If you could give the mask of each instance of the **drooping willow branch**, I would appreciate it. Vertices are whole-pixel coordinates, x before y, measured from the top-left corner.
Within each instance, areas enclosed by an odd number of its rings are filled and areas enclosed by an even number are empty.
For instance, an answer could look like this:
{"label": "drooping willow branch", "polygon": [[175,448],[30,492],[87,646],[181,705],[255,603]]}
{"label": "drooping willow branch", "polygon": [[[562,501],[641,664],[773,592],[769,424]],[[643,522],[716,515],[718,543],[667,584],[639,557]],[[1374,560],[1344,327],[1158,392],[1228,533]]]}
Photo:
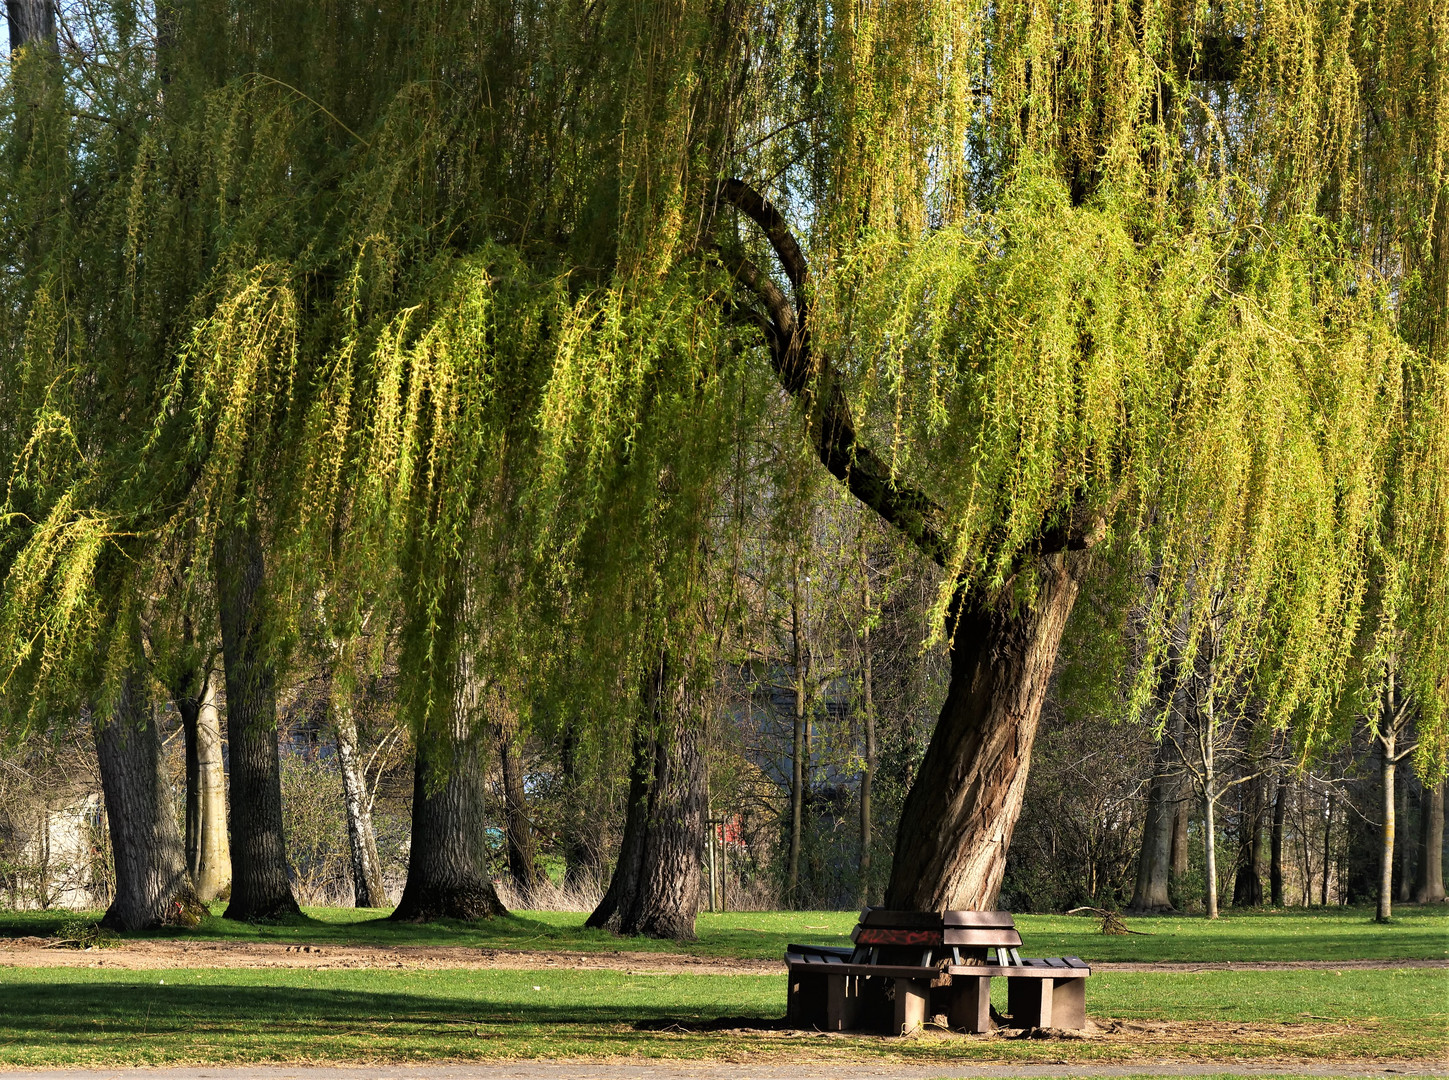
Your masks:
{"label": "drooping willow branch", "polygon": [[[790,281],[794,303],[768,274],[742,254],[721,251],[720,258],[726,268],[766,309],[744,317],[762,330],[770,351],[772,366],[785,392],[805,402],[809,436],[820,460],[858,499],[907,536],[920,551],[945,569],[954,543],[954,530],[945,510],[926,493],[897,479],[889,465],[869,446],[861,442],[839,374],[826,355],[811,350],[806,291],[810,274],[803,252],[782,215],[764,196],[740,179],[724,179],[717,187],[717,199],[736,207],[762,230]],[[1105,533],[1101,514],[1073,513],[1067,522],[1044,530],[1031,551],[1038,555],[1090,547]]]}

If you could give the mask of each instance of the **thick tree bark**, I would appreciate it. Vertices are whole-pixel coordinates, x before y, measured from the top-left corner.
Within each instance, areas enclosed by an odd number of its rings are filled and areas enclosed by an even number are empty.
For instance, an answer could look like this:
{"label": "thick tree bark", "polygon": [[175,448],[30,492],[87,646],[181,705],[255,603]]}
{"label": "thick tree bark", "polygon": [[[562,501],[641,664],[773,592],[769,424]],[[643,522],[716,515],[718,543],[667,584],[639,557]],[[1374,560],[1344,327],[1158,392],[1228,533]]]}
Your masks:
{"label": "thick tree bark", "polygon": [[609,885],[603,897],[584,924],[591,928],[618,928],[621,901],[637,892],[647,828],[649,801],[656,751],[653,718],[646,708],[635,725],[631,757],[630,783],[624,828],[619,853]]}
{"label": "thick tree bark", "polygon": [[1445,795],[1446,784],[1442,781],[1425,790],[1422,802],[1418,883],[1415,898],[1418,903],[1442,902],[1446,899],[1442,855],[1444,839]]}
{"label": "thick tree bark", "polygon": [[483,845],[483,777],[476,740],[460,739],[452,748],[450,761],[446,749],[433,749],[420,740],[416,756],[411,849],[406,887],[392,918],[400,920],[425,921],[441,918],[470,920],[507,914],[486,871],[486,856]]}
{"label": "thick tree bark", "polygon": [[1005,605],[983,608],[968,601],[960,604],[954,628],[948,694],[926,753],[903,806],[885,907],[910,910],[993,909],[1005,869],[1006,855],[1019,814],[1040,712],[1065,626],[1077,594],[1086,556],[1073,551],[1041,559],[1037,594],[1032,604],[1017,611]]}
{"label": "thick tree bark", "polygon": [[618,864],[608,892],[586,925],[607,926],[621,934],[685,940],[693,938],[701,891],[700,869],[704,839],[706,792],[701,723],[703,718],[685,678],[665,654],[660,657],[647,685],[645,717],[636,733],[634,774],[631,779],[630,808]]}
{"label": "thick tree bark", "polygon": [[1289,786],[1286,778],[1281,776],[1277,779],[1273,809],[1270,848],[1270,890],[1271,902],[1274,907],[1284,907],[1283,844]]}
{"label": "thick tree bark", "polygon": [[[487,871],[483,813],[484,783],[478,735],[483,721],[483,684],[465,647],[452,661],[451,745],[441,746],[425,735],[417,739],[411,846],[406,887],[392,918],[418,921],[445,918],[468,920],[507,914]],[[465,626],[469,614],[465,595],[462,619]]]}
{"label": "thick tree bark", "polygon": [[331,720],[335,737],[348,827],[351,869],[354,892],[354,906],[361,908],[384,908],[388,903],[376,843],[372,814],[372,799],[358,751],[358,732],[351,700],[334,686],[330,702]]}
{"label": "thick tree bark", "polygon": [[1155,756],[1154,774],[1150,785],[1134,893],[1128,912],[1143,914],[1174,910],[1169,893],[1169,878],[1171,861],[1176,788],[1176,776],[1168,749],[1168,742],[1165,738],[1159,742]]}
{"label": "thick tree bark", "polygon": [[12,53],[32,41],[55,42],[56,33],[53,0],[6,0],[5,4],[8,27],[10,49]]}
{"label": "thick tree bark", "polygon": [[217,538],[215,566],[226,684],[230,766],[229,779],[233,888],[226,917],[241,920],[262,920],[300,913],[290,888],[282,817],[275,678],[264,622],[264,556],[259,536],[246,526],[224,527]]}
{"label": "thick tree bark", "polygon": [[168,925],[195,925],[206,912],[191,886],[168,789],[161,767],[161,740],[144,691],[144,677],[134,671],[125,677],[110,719],[97,723],[95,738],[115,869],[116,893],[101,925],[117,930],[130,931]]}
{"label": "thick tree bark", "polygon": [[510,874],[516,887],[527,898],[543,881],[537,862],[534,837],[528,811],[517,724],[513,717],[501,712],[493,728],[499,754],[505,817],[505,836]]}
{"label": "thick tree bark", "polygon": [[216,703],[216,694],[220,675],[209,670],[196,681],[200,684],[176,693],[175,702],[182,720],[186,765],[186,813],[184,835],[186,864],[197,895],[203,901],[216,900],[231,884],[231,862],[227,823],[224,763],[220,719]]}

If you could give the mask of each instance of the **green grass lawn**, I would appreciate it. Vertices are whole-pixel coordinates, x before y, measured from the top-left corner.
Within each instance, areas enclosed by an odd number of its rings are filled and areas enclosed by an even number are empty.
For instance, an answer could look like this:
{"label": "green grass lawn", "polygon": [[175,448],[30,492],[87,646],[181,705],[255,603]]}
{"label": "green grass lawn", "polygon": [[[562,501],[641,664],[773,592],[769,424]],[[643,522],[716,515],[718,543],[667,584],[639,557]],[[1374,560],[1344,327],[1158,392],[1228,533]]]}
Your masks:
{"label": "green grass lawn", "polygon": [[[935,1061],[1106,1062],[1116,1061],[1442,1060],[1449,1051],[1449,969],[1098,972],[1088,984],[1088,1012],[1100,1024],[1141,1024],[1146,1028],[1079,1041],[923,1036],[902,1040],[778,1031],[767,1022],[784,1015],[784,975],[641,975],[609,970],[207,969],[143,972],[108,968],[0,968],[0,1068],[116,1064],[417,1061],[451,1059],[665,1057],[732,1059],[742,1054]],[[1102,936],[1088,918],[1024,915],[1017,918],[1030,955],[1077,954],[1091,961],[1212,961],[1440,958],[1449,955],[1449,910],[1405,908],[1392,925],[1375,924],[1369,909],[1231,913],[1214,922],[1189,917],[1129,919],[1147,935]],[[512,949],[688,951],[702,956],[778,959],[786,941],[839,941],[854,923],[854,913],[826,912],[702,914],[698,941],[687,946],[585,931],[578,913],[526,913],[476,924],[393,924],[376,912],[316,908],[303,919],[281,925],[251,926],[213,917],[192,933],[163,935],[193,939],[349,945],[458,945]],[[0,936],[50,936],[75,913],[0,913]],[[702,1030],[725,1017],[729,1032]]]}
{"label": "green grass lawn", "polygon": [[[1025,942],[1024,955],[1077,955],[1089,961],[1183,962],[1449,958],[1449,905],[1404,906],[1390,925],[1374,923],[1372,908],[1295,909],[1228,912],[1216,921],[1184,916],[1128,918],[1128,925],[1144,935],[1103,936],[1091,918],[1022,914],[1015,919]],[[305,918],[284,924],[258,926],[212,917],[195,930],[138,936],[318,944],[457,946],[597,952],[620,950],[687,952],[701,956],[779,960],[788,941],[837,942],[848,934],[857,916],[852,912],[768,912],[700,914],[697,941],[686,946],[642,938],[621,939],[604,931],[583,929],[584,913],[528,912],[476,923],[444,922],[420,925],[387,921],[383,910],[308,908]],[[0,936],[52,936],[61,924],[76,917],[72,912],[0,912]]]}
{"label": "green grass lawn", "polygon": [[[742,1053],[963,1061],[1120,1061],[1140,1057],[1183,1060],[1428,1059],[1443,1056],[1449,1021],[1443,970],[1212,972],[1196,974],[1123,973],[1092,978],[1088,1000],[1093,1019],[1208,1022],[1143,1049],[1122,1040],[1044,1041],[930,1036],[902,1040],[746,1030],[721,1033],[697,1029],[724,1016],[733,1028],[784,1014],[783,976],[634,975],[610,971],[227,970],[199,969],[139,973],[109,970],[0,968],[0,1065],[14,1067],[197,1063],[606,1057],[733,1057]],[[1290,1025],[1243,1038],[1234,1026],[1249,1023]]]}

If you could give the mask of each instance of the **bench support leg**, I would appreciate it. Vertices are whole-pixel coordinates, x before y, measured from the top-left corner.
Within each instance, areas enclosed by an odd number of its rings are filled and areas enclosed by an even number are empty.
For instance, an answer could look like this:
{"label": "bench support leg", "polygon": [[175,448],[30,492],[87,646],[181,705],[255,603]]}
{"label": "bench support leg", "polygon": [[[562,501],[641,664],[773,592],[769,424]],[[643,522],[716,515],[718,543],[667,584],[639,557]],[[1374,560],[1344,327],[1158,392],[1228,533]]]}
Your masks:
{"label": "bench support leg", "polygon": [[893,1033],[900,1035],[909,1034],[920,1029],[924,1025],[929,997],[929,980],[897,978],[895,982]]}
{"label": "bench support leg", "polygon": [[1085,978],[1057,978],[1052,995],[1052,1025],[1060,1028],[1076,1030],[1084,1029],[1086,1025],[1085,1008]]}
{"label": "bench support leg", "polygon": [[862,979],[858,976],[842,975],[826,975],[826,1016],[825,1031],[849,1031],[860,1027]]}
{"label": "bench support leg", "polygon": [[991,1030],[990,1011],[990,977],[953,975],[950,989],[949,1004],[947,1012],[948,1022],[951,1028],[980,1034]]}
{"label": "bench support leg", "polygon": [[1021,1028],[1041,1028],[1053,1026],[1053,979],[1036,977],[1008,977],[1008,1009],[1014,1025]]}
{"label": "bench support leg", "polygon": [[804,974],[792,975],[789,984],[787,1015],[792,1026],[799,1028],[815,1028],[823,1026],[827,1019],[827,979],[823,972],[819,974]]}

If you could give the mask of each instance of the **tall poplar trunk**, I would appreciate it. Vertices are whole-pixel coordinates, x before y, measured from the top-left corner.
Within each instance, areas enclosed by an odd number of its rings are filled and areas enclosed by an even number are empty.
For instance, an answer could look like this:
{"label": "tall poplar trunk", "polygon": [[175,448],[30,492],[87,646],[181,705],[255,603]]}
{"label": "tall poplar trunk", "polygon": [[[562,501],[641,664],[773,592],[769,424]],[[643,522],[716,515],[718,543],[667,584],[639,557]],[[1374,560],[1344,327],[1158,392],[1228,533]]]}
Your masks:
{"label": "tall poplar trunk", "polygon": [[227,823],[225,777],[220,718],[216,703],[219,675],[214,669],[201,676],[199,684],[175,694],[175,703],[182,720],[186,767],[186,810],[184,840],[186,864],[198,898],[204,901],[215,900],[231,883],[231,861]]}
{"label": "tall poplar trunk", "polygon": [[1289,786],[1287,779],[1281,776],[1277,779],[1273,809],[1270,849],[1270,890],[1271,902],[1274,907],[1284,907],[1283,844]]}
{"label": "tall poplar trunk", "polygon": [[1425,790],[1422,802],[1418,883],[1415,898],[1419,903],[1442,902],[1446,899],[1442,857],[1444,838],[1445,798],[1446,781],[1441,781],[1436,785]]}
{"label": "tall poplar trunk", "polygon": [[1203,754],[1204,840],[1206,887],[1206,916],[1209,920],[1219,918],[1219,902],[1216,857],[1216,805],[1218,797],[1216,765],[1215,759],[1216,727],[1213,666],[1210,662],[1207,687],[1208,691],[1202,707],[1205,730],[1202,746]]}
{"label": "tall poplar trunk", "polygon": [[619,860],[607,894],[585,925],[606,926],[622,934],[686,940],[693,938],[701,891],[700,869],[704,840],[706,794],[701,711],[683,673],[662,653],[646,686],[644,715],[636,732],[634,770],[631,779],[630,804]]}
{"label": "tall poplar trunk", "polygon": [[95,739],[114,862],[116,892],[101,924],[110,929],[132,931],[167,925],[195,925],[205,913],[192,887],[161,761],[161,741],[145,690],[145,677],[133,670],[124,677],[111,717],[96,722]]}
{"label": "tall poplar trunk", "polygon": [[786,895],[788,905],[793,908],[799,907],[799,879],[804,827],[805,792],[808,779],[808,751],[806,743],[807,706],[805,660],[802,638],[798,565],[793,570],[791,610],[792,643],[791,660],[794,677],[794,704],[792,718],[792,761]]}
{"label": "tall poplar trunk", "polygon": [[858,865],[859,891],[858,900],[862,907],[869,903],[872,862],[873,820],[872,790],[877,758],[877,739],[873,692],[873,649],[871,635],[871,594],[868,565],[863,561],[863,594],[864,622],[862,634],[862,660],[864,757],[860,779],[859,808],[859,848]]}
{"label": "tall poplar trunk", "polygon": [[274,664],[270,658],[264,618],[264,557],[260,538],[252,527],[237,525],[222,528],[216,541],[215,566],[227,695],[232,891],[226,917],[241,920],[259,920],[300,913],[290,888],[282,815]]}
{"label": "tall poplar trunk", "polygon": [[1167,747],[1167,739],[1160,740],[1155,755],[1154,775],[1150,784],[1134,893],[1128,911],[1135,913],[1154,913],[1173,910],[1169,889],[1174,819],[1176,779]]}
{"label": "tall poplar trunk", "polygon": [[494,727],[500,760],[505,819],[505,836],[510,874],[516,886],[526,898],[543,882],[537,863],[534,836],[528,812],[517,725],[511,716],[501,714]]}
{"label": "tall poplar trunk", "polygon": [[[478,735],[482,717],[482,685],[471,656],[464,647],[453,660],[450,743],[444,746],[423,734],[417,739],[411,839],[407,883],[392,919],[420,921],[442,918],[469,920],[507,914],[488,873],[484,840],[483,800],[484,784]],[[469,622],[465,595],[463,625]]]}
{"label": "tall poplar trunk", "polygon": [[354,892],[354,906],[360,908],[384,908],[388,903],[376,842],[372,813],[372,796],[359,755],[356,719],[351,699],[334,685],[331,692],[330,708],[348,827],[351,873]]}
{"label": "tall poplar trunk", "polygon": [[1014,826],[1019,816],[1040,712],[1066,622],[1076,598],[1086,554],[1074,552],[1049,556],[1040,562],[1036,597],[1019,611],[1007,601],[985,607],[961,596],[955,606],[948,690],[933,736],[902,809],[885,907],[910,910],[989,909],[995,907]]}
{"label": "tall poplar trunk", "polygon": [[1397,734],[1393,727],[1388,725],[1379,737],[1382,771],[1382,799],[1381,810],[1383,817],[1380,848],[1379,885],[1376,913],[1376,921],[1387,922],[1392,918],[1392,888],[1396,817],[1395,787],[1397,762],[1396,758]]}

